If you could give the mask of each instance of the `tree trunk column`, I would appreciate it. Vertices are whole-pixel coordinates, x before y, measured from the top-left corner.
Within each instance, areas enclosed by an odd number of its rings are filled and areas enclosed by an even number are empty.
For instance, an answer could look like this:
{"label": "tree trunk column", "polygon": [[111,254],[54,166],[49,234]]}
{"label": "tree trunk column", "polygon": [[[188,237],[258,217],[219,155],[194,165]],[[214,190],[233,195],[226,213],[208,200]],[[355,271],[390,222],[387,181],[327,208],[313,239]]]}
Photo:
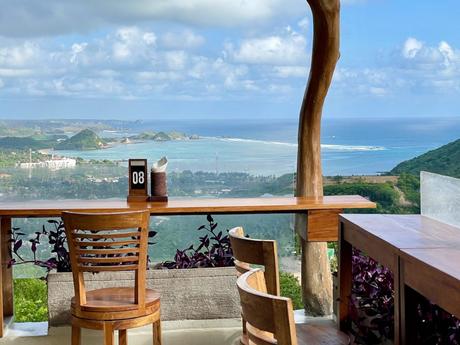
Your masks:
{"label": "tree trunk column", "polygon": [[[313,18],[313,47],[310,73],[300,112],[299,122],[296,188],[296,196],[305,196],[321,198],[323,194],[322,167],[321,162],[321,120],[323,106],[339,56],[339,22],[340,4],[339,0],[306,0],[311,7]],[[301,242],[302,252],[302,287],[304,306],[307,314],[316,315],[326,315],[332,313],[332,280],[327,252],[327,243],[308,242],[308,238],[302,238]],[[296,216],[296,231],[300,234],[305,234],[305,230],[308,226],[307,214]]]}

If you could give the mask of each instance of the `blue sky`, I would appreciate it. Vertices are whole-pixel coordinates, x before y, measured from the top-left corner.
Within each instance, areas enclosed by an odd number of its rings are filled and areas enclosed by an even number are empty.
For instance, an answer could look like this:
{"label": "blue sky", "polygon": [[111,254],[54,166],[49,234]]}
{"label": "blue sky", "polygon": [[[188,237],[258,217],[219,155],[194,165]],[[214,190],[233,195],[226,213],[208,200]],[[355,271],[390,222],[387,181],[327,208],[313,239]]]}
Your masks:
{"label": "blue sky", "polygon": [[[311,15],[305,0],[144,0],[16,1],[0,0],[0,118],[74,118],[129,119],[233,117],[242,118],[297,118],[309,68],[312,33]],[[385,117],[460,116],[460,25],[458,19],[460,2],[452,0],[437,1],[421,0],[343,0],[341,12],[341,54],[325,109],[324,117]]]}

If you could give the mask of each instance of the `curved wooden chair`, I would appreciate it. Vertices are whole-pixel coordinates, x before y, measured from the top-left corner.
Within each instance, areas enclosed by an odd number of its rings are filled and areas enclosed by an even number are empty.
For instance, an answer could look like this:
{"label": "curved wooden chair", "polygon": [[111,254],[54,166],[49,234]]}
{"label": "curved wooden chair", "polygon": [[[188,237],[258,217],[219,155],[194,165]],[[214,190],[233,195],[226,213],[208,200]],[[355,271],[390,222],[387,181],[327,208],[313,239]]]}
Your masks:
{"label": "curved wooden chair", "polygon": [[310,323],[300,324],[295,324],[291,299],[272,295],[266,293],[267,288],[265,282],[264,273],[259,269],[255,269],[241,275],[237,281],[237,285],[241,301],[242,311],[246,321],[247,333],[248,338],[251,344],[260,345],[318,345],[322,344],[333,345],[342,345],[351,343],[349,337],[337,329],[332,320],[323,320]]}
{"label": "curved wooden chair", "polygon": [[[114,345],[114,331],[118,329],[119,345],[127,345],[127,329],[153,324],[154,344],[161,345],[160,306],[160,296],[158,292],[146,288],[147,251],[148,247],[148,228],[150,216],[147,211],[132,212],[92,214],[66,212],[62,213],[68,244],[73,276],[75,295],[71,301],[72,327],[72,345],[81,345],[81,328],[104,330],[104,345]],[[135,271],[135,287],[104,288],[90,291],[85,290],[84,272],[103,272],[106,271]]]}
{"label": "curved wooden chair", "polygon": [[[242,227],[236,227],[228,231],[233,253],[235,267],[237,271],[237,275],[240,276],[252,269],[251,265],[259,265],[264,267],[264,273],[268,294],[279,296],[280,291],[278,263],[277,246],[276,241],[272,240],[251,239],[245,236],[244,231]],[[245,317],[242,314],[242,335],[240,339],[240,345],[249,345],[247,334]]]}
{"label": "curved wooden chair", "polygon": [[234,258],[235,266],[239,275],[243,274],[251,270],[251,265],[259,265],[264,266],[264,274],[268,293],[273,295],[280,296],[279,270],[278,267],[277,242],[273,240],[269,240],[253,239],[245,237],[243,227],[237,227],[229,230],[229,235]]}

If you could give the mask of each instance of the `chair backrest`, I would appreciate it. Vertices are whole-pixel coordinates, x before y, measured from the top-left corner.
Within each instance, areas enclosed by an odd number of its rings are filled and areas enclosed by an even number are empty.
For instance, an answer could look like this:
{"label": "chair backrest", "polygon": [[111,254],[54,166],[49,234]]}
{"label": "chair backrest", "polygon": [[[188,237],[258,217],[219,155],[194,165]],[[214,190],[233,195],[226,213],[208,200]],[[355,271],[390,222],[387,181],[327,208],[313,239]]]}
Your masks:
{"label": "chair backrest", "polygon": [[251,270],[250,265],[260,265],[264,266],[264,274],[268,293],[273,295],[280,296],[279,272],[278,267],[277,245],[275,240],[267,240],[253,239],[245,237],[243,228],[239,227],[229,230],[229,235],[235,261],[235,265],[238,272],[241,274]]}
{"label": "chair backrest", "polygon": [[257,345],[265,345],[269,344],[284,345],[297,345],[297,341],[293,313],[293,309],[291,299],[267,294],[264,275],[260,269],[254,269],[243,274],[238,278],[237,283],[242,309],[242,313],[246,322],[247,334],[251,342]]}
{"label": "chair backrest", "polygon": [[137,211],[135,212],[109,213],[85,213],[63,212],[62,216],[66,233],[73,276],[75,295],[78,308],[86,303],[86,293],[83,272],[120,271],[135,271],[134,303],[141,309],[145,309],[145,286],[147,262],[148,232],[150,215],[148,211]]}

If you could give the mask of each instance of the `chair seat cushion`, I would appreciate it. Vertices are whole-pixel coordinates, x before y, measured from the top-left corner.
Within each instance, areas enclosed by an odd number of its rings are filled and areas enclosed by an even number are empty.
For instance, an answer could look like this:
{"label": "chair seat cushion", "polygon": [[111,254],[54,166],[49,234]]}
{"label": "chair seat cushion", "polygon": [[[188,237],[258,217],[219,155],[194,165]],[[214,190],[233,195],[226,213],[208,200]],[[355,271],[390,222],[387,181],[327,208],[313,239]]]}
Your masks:
{"label": "chair seat cushion", "polygon": [[[121,287],[119,288],[107,288],[92,290],[86,292],[86,304],[82,305],[80,310],[90,312],[119,312],[137,310],[138,306],[134,300],[134,288],[130,287],[125,288]],[[145,296],[146,303],[145,304],[146,308],[150,309],[156,305],[160,305],[160,296],[159,292],[150,289],[146,289]],[[73,311],[76,308],[75,297],[71,298],[71,305]]]}

